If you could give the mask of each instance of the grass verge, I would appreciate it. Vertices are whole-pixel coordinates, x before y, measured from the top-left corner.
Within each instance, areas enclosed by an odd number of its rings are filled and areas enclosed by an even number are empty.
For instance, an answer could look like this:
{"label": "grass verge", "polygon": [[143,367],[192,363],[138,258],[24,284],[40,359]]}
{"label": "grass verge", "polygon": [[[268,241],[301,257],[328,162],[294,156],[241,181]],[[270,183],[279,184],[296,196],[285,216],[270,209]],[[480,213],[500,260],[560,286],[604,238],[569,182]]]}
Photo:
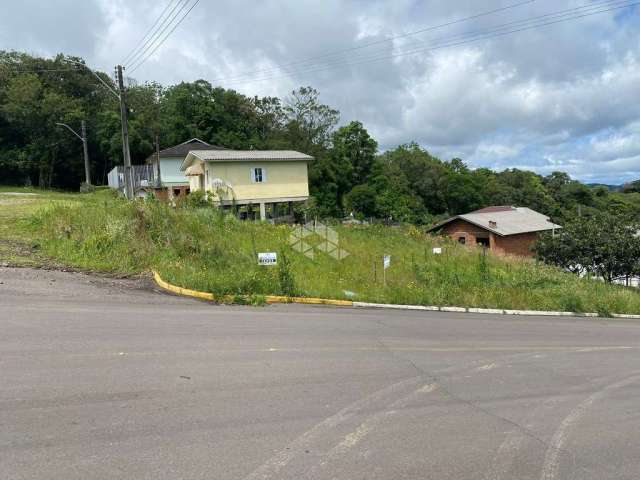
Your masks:
{"label": "grass verge", "polygon": [[[42,256],[76,268],[130,275],[156,269],[167,282],[187,288],[209,292],[217,296],[230,295],[256,304],[263,295],[307,296],[383,303],[533,310],[553,310],[604,313],[640,313],[640,294],[635,290],[580,278],[530,260],[484,256],[481,251],[425,234],[414,227],[392,228],[377,226],[335,226],[342,248],[351,254],[344,259],[338,260],[317,250],[314,260],[292,249],[290,243],[291,227],[258,223],[240,222],[212,208],[173,208],[158,202],[128,202],[115,197],[108,190],[90,194],[70,195],[49,193],[11,205],[1,218],[0,239],[31,246]],[[257,252],[278,252],[278,265],[266,267],[257,265]],[[382,257],[385,253],[391,255],[391,267],[386,271],[386,285],[382,276]],[[434,246],[443,247],[442,256],[431,253]],[[7,200],[0,190],[0,202]]]}

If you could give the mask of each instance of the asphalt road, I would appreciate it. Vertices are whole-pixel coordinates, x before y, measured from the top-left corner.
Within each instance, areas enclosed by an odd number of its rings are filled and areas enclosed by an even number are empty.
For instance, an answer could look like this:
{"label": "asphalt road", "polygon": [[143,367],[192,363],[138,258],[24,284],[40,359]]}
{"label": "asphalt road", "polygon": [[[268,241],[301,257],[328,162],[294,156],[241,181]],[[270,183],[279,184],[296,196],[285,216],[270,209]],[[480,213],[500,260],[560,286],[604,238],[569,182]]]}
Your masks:
{"label": "asphalt road", "polygon": [[519,317],[284,306],[259,308],[215,306],[157,293],[132,281],[109,280],[68,273],[0,268],[0,479],[480,479],[638,479],[640,475],[640,322],[593,319]]}

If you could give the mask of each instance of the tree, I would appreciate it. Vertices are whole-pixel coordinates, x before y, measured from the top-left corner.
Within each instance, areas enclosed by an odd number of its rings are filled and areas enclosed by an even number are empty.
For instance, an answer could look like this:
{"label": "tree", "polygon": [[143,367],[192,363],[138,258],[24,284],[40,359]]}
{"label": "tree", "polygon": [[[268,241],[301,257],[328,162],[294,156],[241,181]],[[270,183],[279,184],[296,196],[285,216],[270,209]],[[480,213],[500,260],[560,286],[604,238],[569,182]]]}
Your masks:
{"label": "tree", "polygon": [[360,122],[354,121],[340,128],[334,133],[332,138],[333,144],[331,155],[334,159],[337,167],[340,168],[342,176],[346,177],[351,186],[362,184],[368,180],[375,158],[378,146],[376,141],[372,138]]}
{"label": "tree", "polygon": [[376,192],[370,185],[356,185],[345,197],[344,202],[348,212],[352,212],[361,218],[366,217],[374,216],[376,212]]}
{"label": "tree", "polygon": [[319,102],[319,92],[311,87],[301,87],[291,93],[285,102],[284,111],[287,118],[285,129],[285,135],[290,145],[296,149],[314,156],[318,153],[322,153],[329,148],[333,131],[339,120],[339,111]]}
{"label": "tree", "polygon": [[568,223],[554,235],[550,234],[543,235],[536,244],[535,249],[538,259],[576,273],[588,272],[602,277],[605,281],[610,283],[617,278],[636,275],[640,270],[640,224],[627,219],[602,213],[592,217],[577,219]]}

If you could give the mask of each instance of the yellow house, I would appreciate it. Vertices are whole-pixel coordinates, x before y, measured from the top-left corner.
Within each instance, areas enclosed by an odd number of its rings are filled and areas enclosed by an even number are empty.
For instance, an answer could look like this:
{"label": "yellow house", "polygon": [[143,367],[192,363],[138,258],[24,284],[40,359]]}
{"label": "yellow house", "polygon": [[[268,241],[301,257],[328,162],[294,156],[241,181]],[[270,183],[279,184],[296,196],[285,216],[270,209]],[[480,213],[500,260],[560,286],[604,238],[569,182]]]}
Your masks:
{"label": "yellow house", "polygon": [[191,191],[203,190],[214,196],[214,200],[224,205],[246,205],[251,215],[251,205],[259,205],[261,220],[267,219],[268,213],[273,217],[282,204],[287,204],[290,211],[293,202],[302,202],[308,199],[309,194],[308,183],[308,164],[314,157],[295,151],[264,151],[252,150],[246,151],[224,150],[193,150],[188,153],[180,168],[189,179]]}

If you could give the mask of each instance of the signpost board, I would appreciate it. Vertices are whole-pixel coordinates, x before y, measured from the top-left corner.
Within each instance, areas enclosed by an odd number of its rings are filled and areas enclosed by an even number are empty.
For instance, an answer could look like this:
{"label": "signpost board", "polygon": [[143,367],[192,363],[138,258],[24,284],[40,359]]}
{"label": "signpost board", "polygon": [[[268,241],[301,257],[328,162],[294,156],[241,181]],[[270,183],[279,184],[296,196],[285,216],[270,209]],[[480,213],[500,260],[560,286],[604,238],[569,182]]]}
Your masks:
{"label": "signpost board", "polygon": [[258,253],[258,264],[266,266],[271,265],[276,265],[277,263],[277,254],[274,252],[265,252],[263,253]]}
{"label": "signpost board", "polygon": [[440,247],[434,247],[433,250],[433,254],[442,254],[442,248]]}
{"label": "signpost board", "polygon": [[384,255],[383,258],[383,283],[386,287],[386,270],[390,267],[391,263],[391,256],[389,255]]}

